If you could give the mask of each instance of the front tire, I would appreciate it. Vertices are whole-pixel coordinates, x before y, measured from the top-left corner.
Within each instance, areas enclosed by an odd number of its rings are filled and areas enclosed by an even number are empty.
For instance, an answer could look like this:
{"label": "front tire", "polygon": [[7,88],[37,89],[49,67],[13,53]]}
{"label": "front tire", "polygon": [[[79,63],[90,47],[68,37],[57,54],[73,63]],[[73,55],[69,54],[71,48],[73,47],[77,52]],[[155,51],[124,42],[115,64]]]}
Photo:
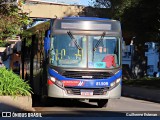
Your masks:
{"label": "front tire", "polygon": [[99,108],[103,108],[107,107],[108,101],[108,99],[101,99],[97,101],[97,104]]}

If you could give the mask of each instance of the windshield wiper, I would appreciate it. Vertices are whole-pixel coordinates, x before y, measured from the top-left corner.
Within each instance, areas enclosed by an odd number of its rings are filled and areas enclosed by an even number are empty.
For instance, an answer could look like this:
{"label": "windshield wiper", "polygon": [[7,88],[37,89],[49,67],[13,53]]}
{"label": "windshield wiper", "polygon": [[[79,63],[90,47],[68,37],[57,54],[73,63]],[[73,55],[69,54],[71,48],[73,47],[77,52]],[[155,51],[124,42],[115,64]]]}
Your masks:
{"label": "windshield wiper", "polygon": [[82,49],[78,43],[77,42],[77,41],[73,35],[69,30],[67,33],[73,41],[77,48],[80,50]]}
{"label": "windshield wiper", "polygon": [[104,37],[106,33],[105,34],[105,30],[102,35],[101,36],[101,37],[96,44],[93,50],[96,51],[96,50],[100,44]]}

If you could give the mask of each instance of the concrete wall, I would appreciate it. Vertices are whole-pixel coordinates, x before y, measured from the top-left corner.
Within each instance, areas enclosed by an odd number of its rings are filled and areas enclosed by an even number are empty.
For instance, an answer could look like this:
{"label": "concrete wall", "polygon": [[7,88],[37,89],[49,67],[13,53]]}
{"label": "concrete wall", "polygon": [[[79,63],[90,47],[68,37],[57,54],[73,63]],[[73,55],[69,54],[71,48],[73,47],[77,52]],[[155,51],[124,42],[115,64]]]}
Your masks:
{"label": "concrete wall", "polygon": [[22,10],[25,12],[29,13],[29,16],[33,18],[56,18],[56,17],[60,18],[68,16],[86,16],[93,17],[97,16],[102,17],[107,17],[111,18],[109,14],[111,13],[105,9],[101,9],[89,7],[73,5],[54,4],[36,3],[38,4],[32,3],[33,4],[29,3],[31,4],[27,3],[29,4],[25,4],[22,6]]}
{"label": "concrete wall", "polygon": [[31,17],[40,18],[55,18],[57,16],[59,18],[66,16],[73,16],[82,15],[80,16],[84,15],[84,11],[83,11],[85,7],[83,6],[64,5],[48,4],[24,4],[22,7],[23,11],[29,13],[30,18]]}

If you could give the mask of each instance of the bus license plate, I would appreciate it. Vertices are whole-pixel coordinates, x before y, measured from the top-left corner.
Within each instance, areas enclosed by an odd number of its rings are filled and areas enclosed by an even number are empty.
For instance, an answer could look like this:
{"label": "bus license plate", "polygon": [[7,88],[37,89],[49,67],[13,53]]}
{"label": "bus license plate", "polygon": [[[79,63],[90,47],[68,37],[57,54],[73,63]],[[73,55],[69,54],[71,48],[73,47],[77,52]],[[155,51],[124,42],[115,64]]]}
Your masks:
{"label": "bus license plate", "polygon": [[84,96],[92,96],[93,95],[93,91],[91,90],[81,90],[81,95]]}

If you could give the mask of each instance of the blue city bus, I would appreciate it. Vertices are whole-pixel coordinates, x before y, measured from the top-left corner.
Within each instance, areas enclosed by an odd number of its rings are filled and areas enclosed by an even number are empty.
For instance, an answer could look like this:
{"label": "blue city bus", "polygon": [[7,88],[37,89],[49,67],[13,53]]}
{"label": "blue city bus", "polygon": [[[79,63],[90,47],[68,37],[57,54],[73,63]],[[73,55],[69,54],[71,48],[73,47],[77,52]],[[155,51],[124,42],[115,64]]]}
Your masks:
{"label": "blue city bus", "polygon": [[[29,55],[31,60],[27,63],[27,59],[28,58],[24,57],[24,62],[30,67],[25,67],[28,69],[26,73],[30,80],[33,88],[33,92],[36,93],[45,95],[49,97],[57,98],[80,99],[85,99],[97,102],[98,107],[106,107],[109,99],[116,98],[120,98],[121,94],[122,78],[122,59],[121,55],[122,47],[122,39],[121,26],[119,21],[104,18],[88,17],[67,17],[65,18],[52,20],[48,21],[46,25],[41,25],[34,27],[28,30],[33,32],[31,39],[31,47],[24,50],[30,49]],[[42,26],[45,33],[43,34],[40,33],[36,34],[35,32],[37,28],[39,32],[42,31]],[[44,38],[44,42],[40,45],[40,41]],[[41,73],[37,76],[41,77],[36,77],[36,74]],[[37,51],[41,51],[41,55]],[[34,47],[38,44],[39,47]],[[41,58],[39,56],[43,56]],[[41,47],[44,46],[44,48]],[[26,54],[27,57],[27,51]]]}

